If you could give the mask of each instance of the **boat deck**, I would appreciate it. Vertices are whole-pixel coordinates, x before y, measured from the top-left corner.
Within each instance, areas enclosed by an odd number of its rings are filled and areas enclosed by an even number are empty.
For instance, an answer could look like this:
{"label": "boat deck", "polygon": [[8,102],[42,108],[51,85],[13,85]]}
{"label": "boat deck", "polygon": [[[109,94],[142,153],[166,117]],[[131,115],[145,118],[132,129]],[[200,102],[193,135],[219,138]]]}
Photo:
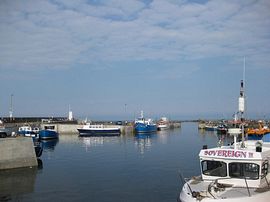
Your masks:
{"label": "boat deck", "polygon": [[[267,175],[267,181],[263,179],[261,184],[259,188],[247,187],[248,186],[242,187],[238,187],[231,184],[225,184],[226,179],[222,179],[223,183],[219,183],[215,184],[214,181],[203,181],[201,177],[200,176],[196,177],[194,177],[188,182],[192,191],[199,192],[200,194],[201,200],[202,198],[215,199],[221,199],[236,200],[242,198],[248,198],[251,196],[256,198],[256,196],[260,198],[263,196],[267,195],[268,199],[270,196],[270,186],[266,182],[270,183],[270,174]],[[263,195],[261,194],[264,193]]]}

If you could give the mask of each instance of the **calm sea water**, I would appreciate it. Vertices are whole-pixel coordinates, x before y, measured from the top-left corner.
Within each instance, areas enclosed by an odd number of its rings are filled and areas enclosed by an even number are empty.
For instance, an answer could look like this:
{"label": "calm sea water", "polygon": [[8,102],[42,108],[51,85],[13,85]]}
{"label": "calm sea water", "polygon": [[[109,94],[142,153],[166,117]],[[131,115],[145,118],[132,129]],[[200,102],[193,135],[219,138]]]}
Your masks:
{"label": "calm sea water", "polygon": [[60,135],[59,141],[48,142],[44,143],[45,148],[39,162],[39,168],[35,168],[19,169],[0,172],[0,201],[84,201],[99,202],[116,201],[141,202],[176,201],[183,184],[179,176],[180,171],[185,178],[200,174],[199,165],[198,154],[203,145],[207,144],[209,147],[217,145],[218,138],[216,134],[212,132],[204,133],[198,130],[196,123],[182,123],[181,129],[163,131],[147,136],[143,136],[126,135],[118,137],[92,137],[82,138],[75,134]]}

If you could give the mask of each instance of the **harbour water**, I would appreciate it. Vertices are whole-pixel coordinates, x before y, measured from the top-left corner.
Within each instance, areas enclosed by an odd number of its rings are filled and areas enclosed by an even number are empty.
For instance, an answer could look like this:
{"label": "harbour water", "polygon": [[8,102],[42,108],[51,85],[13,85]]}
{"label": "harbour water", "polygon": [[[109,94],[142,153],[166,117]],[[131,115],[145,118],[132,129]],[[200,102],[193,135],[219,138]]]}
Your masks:
{"label": "harbour water", "polygon": [[59,141],[44,142],[44,150],[39,162],[39,168],[16,169],[0,172],[0,201],[82,201],[101,202],[114,201],[141,202],[176,201],[183,184],[179,175],[180,171],[184,177],[197,176],[200,172],[198,154],[203,145],[208,145],[208,147],[216,146],[218,141],[218,136],[213,132],[205,132],[199,131],[197,123],[182,123],[181,128],[165,131],[161,131],[155,134],[135,136],[131,134],[117,137],[80,137],[76,134],[59,135]]}

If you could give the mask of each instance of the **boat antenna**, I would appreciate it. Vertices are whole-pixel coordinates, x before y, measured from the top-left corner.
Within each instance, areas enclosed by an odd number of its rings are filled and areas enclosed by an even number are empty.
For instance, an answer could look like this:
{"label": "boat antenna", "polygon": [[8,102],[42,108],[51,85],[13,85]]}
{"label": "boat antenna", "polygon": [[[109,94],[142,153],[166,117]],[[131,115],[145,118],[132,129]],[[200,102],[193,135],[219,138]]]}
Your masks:
{"label": "boat antenna", "polygon": [[240,114],[241,122],[242,138],[242,146],[244,146],[244,124],[245,118],[244,120],[245,104],[245,94],[244,89],[245,73],[245,57],[244,57],[243,78],[243,80],[241,80],[240,89],[239,103],[238,108],[239,106],[238,111]]}
{"label": "boat antenna", "polygon": [[[244,82],[244,85],[245,85],[245,69],[247,68],[245,67],[245,61],[246,61],[245,56],[244,56],[243,64],[244,66],[243,66],[243,82]],[[244,87],[245,87],[245,86]]]}

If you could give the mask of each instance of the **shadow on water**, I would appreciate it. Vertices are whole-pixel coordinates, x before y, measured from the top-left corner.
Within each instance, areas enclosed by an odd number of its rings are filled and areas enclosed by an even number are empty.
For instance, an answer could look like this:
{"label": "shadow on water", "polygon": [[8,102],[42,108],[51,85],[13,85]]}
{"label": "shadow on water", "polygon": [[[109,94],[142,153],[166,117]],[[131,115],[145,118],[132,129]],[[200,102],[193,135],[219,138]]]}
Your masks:
{"label": "shadow on water", "polygon": [[35,192],[34,191],[36,178],[38,167],[33,167],[29,168],[22,168],[16,169],[4,170],[0,171],[0,201],[8,201],[12,200],[18,195],[26,194]]}
{"label": "shadow on water", "polygon": [[38,170],[42,170],[43,168],[43,161],[42,160],[38,158],[37,160],[38,164]]}

